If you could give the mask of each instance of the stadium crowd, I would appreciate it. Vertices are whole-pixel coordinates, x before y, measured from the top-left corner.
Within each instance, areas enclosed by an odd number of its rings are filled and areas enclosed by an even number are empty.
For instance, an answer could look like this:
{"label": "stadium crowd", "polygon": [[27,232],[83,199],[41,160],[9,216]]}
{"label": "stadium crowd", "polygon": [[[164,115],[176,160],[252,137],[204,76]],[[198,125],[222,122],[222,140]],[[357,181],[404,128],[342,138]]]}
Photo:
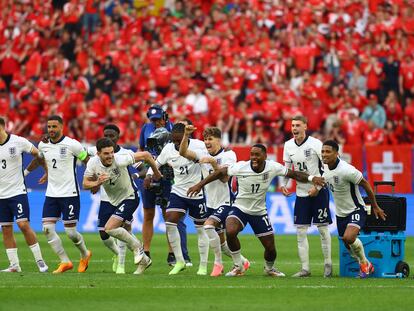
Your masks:
{"label": "stadium crowd", "polygon": [[308,127],[313,136],[348,144],[386,144],[413,143],[414,136],[414,0],[203,0],[181,1],[167,0],[159,9],[151,1],[43,0],[0,0],[0,112],[8,117],[8,128],[16,134],[38,140],[44,132],[43,126],[48,115],[60,114],[67,123],[68,135],[85,142],[94,142],[99,138],[104,124],[115,122],[124,134],[119,143],[137,145],[141,125],[147,121],[145,114],[152,103],[163,104],[173,121],[191,118],[198,129],[197,138],[207,125],[218,126],[223,132],[224,143],[251,143],[282,144],[290,134],[290,120],[294,115],[303,114],[308,118]]}

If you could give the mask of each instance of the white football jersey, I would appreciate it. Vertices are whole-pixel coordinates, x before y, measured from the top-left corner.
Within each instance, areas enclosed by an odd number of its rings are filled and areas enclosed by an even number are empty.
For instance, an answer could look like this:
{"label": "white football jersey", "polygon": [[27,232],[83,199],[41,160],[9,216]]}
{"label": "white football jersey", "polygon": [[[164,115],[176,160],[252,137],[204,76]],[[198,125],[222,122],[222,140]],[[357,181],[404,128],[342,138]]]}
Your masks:
{"label": "white football jersey", "polygon": [[227,172],[229,176],[237,176],[238,184],[238,194],[233,205],[245,213],[251,215],[264,215],[267,213],[266,206],[266,194],[269,186],[274,177],[279,176],[286,176],[288,169],[279,163],[270,160],[266,160],[265,169],[259,173],[254,172],[251,166],[251,161],[241,161],[229,166]]}
{"label": "white football jersey", "polygon": [[51,197],[71,197],[79,195],[79,189],[76,177],[76,162],[79,155],[84,149],[82,145],[77,140],[64,136],[58,142],[54,143],[50,141],[47,143],[39,142],[39,149],[46,162],[48,170],[48,181],[46,193],[46,196]]}
{"label": "white football jersey", "polygon": [[[105,191],[105,189],[102,185],[100,188],[100,200],[106,202],[110,202],[109,198]],[[119,146],[119,147],[120,148],[115,150],[115,154],[121,155],[130,154],[132,151]],[[88,146],[87,151],[90,156],[95,156],[97,155],[97,151],[96,146],[92,146],[94,147],[89,147]],[[129,175],[129,173],[127,166],[126,168],[122,168],[122,170],[127,170]],[[132,180],[134,188],[136,188],[136,186],[134,182]]]}
{"label": "white football jersey", "polygon": [[24,152],[28,153],[32,152],[33,144],[26,139],[17,135],[9,134],[6,140],[3,144],[0,144],[0,199],[4,199],[27,193],[27,190],[24,181],[22,162],[22,155]]}
{"label": "white football jersey", "polygon": [[323,176],[329,187],[333,195],[336,209],[336,215],[340,217],[345,217],[354,211],[360,208],[366,209],[365,204],[360,193],[358,185],[363,178],[362,173],[353,166],[342,160],[338,159],[336,167],[331,171],[327,165],[324,166],[324,172]]}
{"label": "white football jersey", "polygon": [[[171,192],[181,197],[192,199],[199,199],[203,197],[203,194],[201,193],[194,197],[187,197],[187,190],[202,180],[202,172],[200,164],[189,160],[184,157],[180,156],[173,143],[167,143],[156,160],[157,165],[160,166],[167,164],[173,168],[174,172],[174,183]],[[208,152],[203,141],[195,139],[191,139],[188,148],[196,153],[200,158],[204,156],[209,156]]]}
{"label": "white football jersey", "polygon": [[[319,140],[311,136],[307,136],[302,144],[298,145],[293,138],[284,143],[283,161],[289,169],[293,166],[294,170],[308,173],[310,175],[321,176],[322,172],[321,170],[323,166],[321,159],[321,152],[323,143]],[[306,182],[297,182],[296,191],[296,195],[300,197],[307,197],[309,189],[312,187],[312,183]]]}
{"label": "white football jersey", "polygon": [[134,152],[130,150],[126,150],[124,154],[115,153],[112,165],[107,167],[103,165],[99,157],[100,156],[95,156],[88,161],[84,176],[91,177],[98,177],[104,173],[108,175],[109,179],[104,183],[102,185],[105,190],[108,200],[113,206],[118,206],[122,201],[135,198],[135,189],[130,175],[128,171],[127,166],[135,163]]}
{"label": "white football jersey", "polygon": [[[224,205],[231,205],[230,190],[229,186],[227,182],[223,182],[219,180],[215,180],[205,186],[206,203],[208,208],[216,209]],[[217,154],[211,157],[216,159],[217,163],[220,167],[224,167],[229,166],[237,162],[237,158],[234,151],[224,151],[222,148]],[[206,177],[214,171],[210,164],[202,164],[203,176]],[[201,159],[198,154],[196,158]]]}

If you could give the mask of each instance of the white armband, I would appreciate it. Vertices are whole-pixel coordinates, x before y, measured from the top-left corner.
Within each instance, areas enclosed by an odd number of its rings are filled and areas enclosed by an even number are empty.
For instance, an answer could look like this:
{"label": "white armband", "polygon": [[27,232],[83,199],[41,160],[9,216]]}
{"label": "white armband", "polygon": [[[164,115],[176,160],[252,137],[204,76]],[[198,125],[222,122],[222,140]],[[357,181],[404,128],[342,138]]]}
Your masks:
{"label": "white armband", "polygon": [[26,169],[24,171],[24,177],[26,177],[29,173],[30,175],[30,171]]}
{"label": "white armband", "polygon": [[309,175],[308,177],[308,181],[311,182],[312,182],[313,178],[316,176],[312,175]]}

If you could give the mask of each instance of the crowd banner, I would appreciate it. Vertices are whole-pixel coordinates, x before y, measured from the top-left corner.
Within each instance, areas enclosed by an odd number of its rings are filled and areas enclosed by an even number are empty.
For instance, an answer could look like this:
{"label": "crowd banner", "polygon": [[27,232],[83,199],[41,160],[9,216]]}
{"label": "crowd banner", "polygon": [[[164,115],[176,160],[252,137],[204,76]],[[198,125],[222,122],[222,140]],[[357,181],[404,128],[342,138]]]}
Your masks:
{"label": "crowd banner", "polygon": [[342,149],[341,147],[340,153],[341,159],[342,159],[351,164],[355,167],[362,172],[363,170],[363,150],[362,146],[358,145],[345,145]]}
{"label": "crowd banner", "polygon": [[366,155],[368,178],[371,184],[375,181],[395,181],[396,184],[395,191],[399,193],[412,193],[412,145],[400,145],[396,146],[366,146]]}
{"label": "crowd banner", "polygon": [[[269,192],[266,199],[269,218],[277,235],[290,234],[296,234],[296,229],[293,223],[294,216],[293,212],[295,196],[286,197],[279,193]],[[97,222],[100,200],[99,194],[93,195],[87,191],[81,191],[81,204],[80,221],[78,225],[78,230],[85,232],[97,232]],[[30,220],[32,228],[38,232],[42,232],[42,226],[41,221],[43,204],[45,197],[45,191],[33,191],[29,193],[30,213]],[[414,203],[414,195],[406,195],[407,199],[407,235],[414,236],[414,210],[412,207]],[[132,225],[133,231],[137,233],[142,231],[143,213],[142,205],[141,204],[135,213]],[[165,225],[159,208],[156,208],[156,214],[154,220],[154,231],[157,233],[165,233]],[[334,204],[331,197],[330,207],[334,223],[328,227],[332,234],[336,234],[336,226],[334,214]],[[193,222],[186,216],[187,231],[192,234],[196,233]],[[318,234],[317,226],[313,226],[308,230],[312,234]],[[249,225],[242,232],[248,234],[254,234]],[[59,222],[57,228],[58,232],[64,232],[63,224]],[[18,231],[17,225],[15,228]]]}

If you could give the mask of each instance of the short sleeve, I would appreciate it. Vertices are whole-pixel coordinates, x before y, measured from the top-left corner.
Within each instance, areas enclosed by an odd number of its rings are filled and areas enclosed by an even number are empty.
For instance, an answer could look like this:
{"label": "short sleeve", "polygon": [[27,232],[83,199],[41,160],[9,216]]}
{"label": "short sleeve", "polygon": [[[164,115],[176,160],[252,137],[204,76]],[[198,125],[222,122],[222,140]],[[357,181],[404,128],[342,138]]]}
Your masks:
{"label": "short sleeve", "polygon": [[237,162],[237,157],[235,153],[236,152],[230,151],[228,152],[226,152],[224,157],[222,159],[222,163],[220,165],[221,167],[228,166]]}
{"label": "short sleeve", "polygon": [[317,140],[315,140],[315,143],[314,150],[320,160],[322,161],[322,157],[321,153],[323,144],[321,141]]}
{"label": "short sleeve", "polygon": [[283,161],[288,163],[292,163],[292,161],[288,152],[287,144],[285,142],[283,152]]}
{"label": "short sleeve", "polygon": [[281,164],[277,162],[271,161],[269,162],[268,162],[270,166],[271,171],[274,176],[286,176],[288,172],[288,168]]}
{"label": "short sleeve", "polygon": [[97,148],[95,146],[91,146],[87,148],[87,152],[89,156],[95,156],[97,153]]}
{"label": "short sleeve", "polygon": [[344,171],[346,174],[345,179],[350,182],[354,184],[359,184],[361,181],[363,177],[362,173],[353,166],[351,165],[349,165]]}
{"label": "short sleeve", "polygon": [[94,166],[95,161],[94,160],[96,159],[92,159],[87,163],[86,168],[84,174],[84,176],[89,177],[91,177],[95,175]]}
{"label": "short sleeve", "polygon": [[72,142],[70,146],[71,150],[75,157],[77,157],[84,151],[85,151],[81,143],[76,140],[72,140]]}
{"label": "short sleeve", "polygon": [[19,144],[22,151],[26,153],[31,153],[32,150],[34,146],[32,143],[25,138],[21,137],[19,137]]}
{"label": "short sleeve", "polygon": [[162,150],[159,156],[157,157],[156,162],[159,166],[161,166],[167,163],[168,159],[168,151],[170,144],[167,144]]}
{"label": "short sleeve", "polygon": [[[194,143],[194,146],[191,146],[192,149],[191,149],[196,155],[197,160],[199,160],[204,157],[210,156],[205,146],[204,142],[203,142],[196,140],[192,140],[190,141]],[[189,147],[190,149],[190,146]]]}
{"label": "short sleeve", "polygon": [[121,167],[125,167],[129,165],[131,165],[135,163],[134,153],[131,150],[131,153],[128,152],[127,154],[119,155],[115,155],[115,159],[117,166]]}
{"label": "short sleeve", "polygon": [[236,162],[238,163],[231,164],[227,169],[227,175],[232,176],[236,176],[241,175],[242,171],[243,162]]}

